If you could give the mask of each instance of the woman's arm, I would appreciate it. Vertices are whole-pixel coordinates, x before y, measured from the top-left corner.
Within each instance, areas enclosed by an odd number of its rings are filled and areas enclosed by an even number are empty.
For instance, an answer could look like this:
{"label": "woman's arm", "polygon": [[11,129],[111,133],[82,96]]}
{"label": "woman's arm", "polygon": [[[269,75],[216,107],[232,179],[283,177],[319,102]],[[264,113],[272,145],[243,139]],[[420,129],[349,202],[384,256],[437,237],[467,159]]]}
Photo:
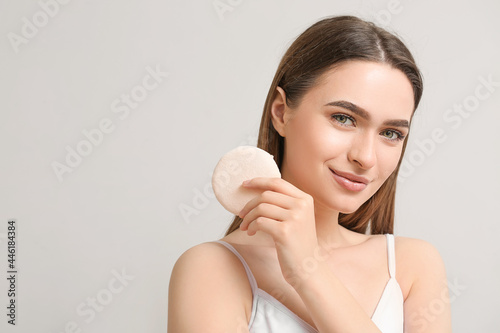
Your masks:
{"label": "woman's arm", "polygon": [[308,310],[319,332],[332,333],[336,332],[343,333],[355,332],[372,333],[380,333],[381,332],[355,299],[352,295],[337,277],[331,273],[328,267],[318,264],[317,268],[308,275],[295,289],[300,296]]}
{"label": "woman's arm", "polygon": [[[324,333],[380,333],[380,331],[352,295],[337,277],[331,272],[322,258],[328,250],[320,246],[316,233],[313,197],[280,178],[268,178],[260,177],[244,182],[243,186],[250,188],[257,188],[265,192],[253,199],[244,207],[239,216],[243,218],[240,228],[251,236],[260,231],[269,234],[274,240],[282,273],[286,281],[294,287],[304,303],[319,332]],[[313,268],[304,274],[303,269],[304,263],[309,263]]]}
{"label": "woman's arm", "polygon": [[168,310],[168,333],[247,333],[249,317],[251,309],[252,293],[245,271],[239,260],[221,245],[213,243],[204,243],[191,248],[180,257],[173,268],[169,287]]}
{"label": "woman's arm", "polygon": [[401,263],[401,268],[407,271],[412,277],[413,282],[408,295],[405,301],[404,312],[405,332],[410,333],[451,333],[451,315],[449,293],[446,276],[445,267],[440,255],[435,247],[425,241],[400,237],[396,237],[396,246],[400,257],[396,259]]}
{"label": "woman's arm", "polygon": [[[397,260],[400,264],[398,271],[404,271],[410,281],[410,290],[404,304],[404,333],[451,333],[451,321],[450,304],[444,263],[435,247],[425,241],[401,237],[396,237]],[[375,325],[366,321],[366,315],[339,280],[318,262],[318,268],[309,275],[296,289],[309,310],[320,332],[379,332]],[[342,329],[337,330],[335,323],[342,323]]]}
{"label": "woman's arm", "polygon": [[[264,190],[263,194],[251,200],[239,214],[244,219],[239,229],[246,230],[250,236],[259,231],[269,234],[274,240],[283,276],[288,283],[293,286],[303,301],[319,332],[326,333],[340,332],[344,333],[381,332],[348,290],[326,265],[326,261],[321,259],[326,250],[321,247],[318,241],[315,228],[314,206],[312,197],[284,180],[276,178],[254,178],[243,186]],[[447,297],[446,284],[442,285],[445,280],[444,266],[438,253],[426,243],[417,241],[397,250],[406,254],[402,260],[412,268],[410,280],[411,290],[405,302],[405,333],[422,332],[450,332],[449,306],[445,304],[443,312],[426,324],[425,330],[420,330],[420,326],[411,323],[414,316],[422,308],[429,307],[439,297]],[[313,268],[306,275],[301,269],[306,262]]]}

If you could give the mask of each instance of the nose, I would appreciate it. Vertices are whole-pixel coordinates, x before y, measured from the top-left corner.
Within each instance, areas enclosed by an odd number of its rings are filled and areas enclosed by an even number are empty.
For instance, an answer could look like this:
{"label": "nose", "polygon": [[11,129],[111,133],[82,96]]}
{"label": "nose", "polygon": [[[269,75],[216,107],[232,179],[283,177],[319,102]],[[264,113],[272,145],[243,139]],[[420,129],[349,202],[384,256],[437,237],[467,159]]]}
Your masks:
{"label": "nose", "polygon": [[376,140],[375,136],[368,132],[366,133],[360,133],[356,135],[353,139],[350,149],[348,153],[348,157],[349,161],[353,163],[366,170],[371,168],[375,166],[376,162],[375,140]]}

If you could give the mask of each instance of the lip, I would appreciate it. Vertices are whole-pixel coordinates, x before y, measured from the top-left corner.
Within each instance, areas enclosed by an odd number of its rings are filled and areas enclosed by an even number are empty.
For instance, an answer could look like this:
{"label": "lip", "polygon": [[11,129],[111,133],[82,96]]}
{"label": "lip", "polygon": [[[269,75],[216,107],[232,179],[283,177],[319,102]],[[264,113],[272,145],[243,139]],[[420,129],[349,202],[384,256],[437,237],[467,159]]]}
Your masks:
{"label": "lip", "polygon": [[344,188],[351,191],[361,191],[367,187],[367,185],[370,181],[366,178],[349,173],[337,171],[337,170],[330,169],[335,180]]}

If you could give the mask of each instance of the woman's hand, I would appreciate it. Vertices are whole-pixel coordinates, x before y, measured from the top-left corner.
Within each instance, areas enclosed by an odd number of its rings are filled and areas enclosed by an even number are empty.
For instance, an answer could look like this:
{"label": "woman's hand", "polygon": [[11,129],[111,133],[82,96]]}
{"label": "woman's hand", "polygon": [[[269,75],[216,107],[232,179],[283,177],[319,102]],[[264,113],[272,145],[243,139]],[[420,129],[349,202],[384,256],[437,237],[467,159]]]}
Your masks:
{"label": "woman's hand", "polygon": [[264,190],[261,194],[248,202],[238,215],[243,219],[239,229],[247,232],[251,237],[258,231],[264,232],[272,237],[275,243],[279,261],[284,278],[295,288],[304,276],[305,268],[310,260],[315,260],[320,256],[315,224],[314,205],[313,197],[281,178],[258,177],[247,181],[242,184],[245,188]]}
{"label": "woman's hand", "polygon": [[264,232],[272,237],[275,243],[280,266],[285,279],[298,293],[311,316],[319,332],[381,332],[374,323],[338,278],[334,275],[326,264],[328,249],[328,244],[319,244],[316,232],[314,202],[312,196],[302,191],[282,178],[253,178],[242,186],[265,191],[248,202],[238,215],[243,218],[240,229],[246,231],[251,237],[258,231]]}

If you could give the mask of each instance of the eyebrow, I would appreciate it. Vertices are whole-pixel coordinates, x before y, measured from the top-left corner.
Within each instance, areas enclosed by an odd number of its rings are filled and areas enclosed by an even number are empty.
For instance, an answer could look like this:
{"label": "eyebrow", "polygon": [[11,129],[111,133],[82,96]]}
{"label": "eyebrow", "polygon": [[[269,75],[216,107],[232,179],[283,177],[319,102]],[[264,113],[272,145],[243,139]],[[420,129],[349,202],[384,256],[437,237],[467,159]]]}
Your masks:
{"label": "eyebrow", "polygon": [[[365,119],[369,121],[371,118],[370,114],[364,109],[350,102],[342,100],[338,100],[340,101],[335,101],[325,104],[325,106],[335,106],[343,108],[348,110]],[[409,128],[409,121],[402,119],[394,119],[392,120],[388,120],[383,123],[383,125]]]}

